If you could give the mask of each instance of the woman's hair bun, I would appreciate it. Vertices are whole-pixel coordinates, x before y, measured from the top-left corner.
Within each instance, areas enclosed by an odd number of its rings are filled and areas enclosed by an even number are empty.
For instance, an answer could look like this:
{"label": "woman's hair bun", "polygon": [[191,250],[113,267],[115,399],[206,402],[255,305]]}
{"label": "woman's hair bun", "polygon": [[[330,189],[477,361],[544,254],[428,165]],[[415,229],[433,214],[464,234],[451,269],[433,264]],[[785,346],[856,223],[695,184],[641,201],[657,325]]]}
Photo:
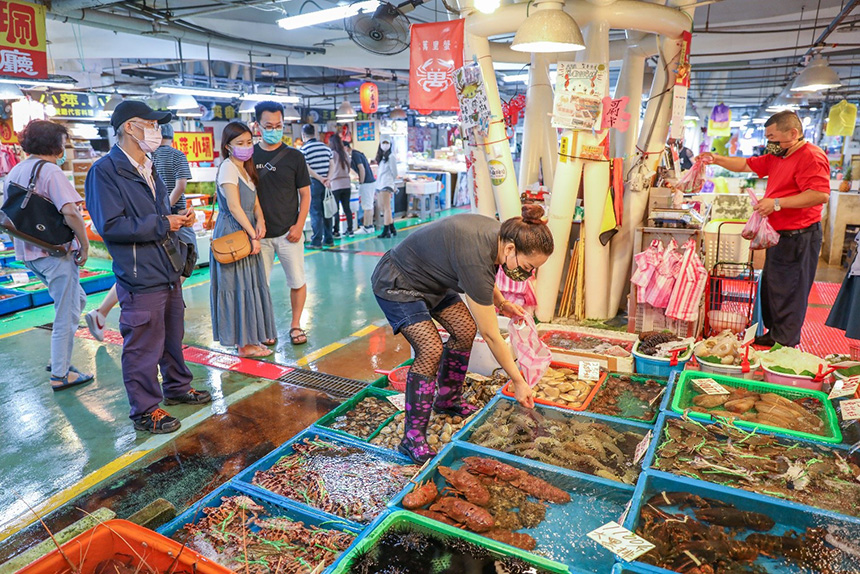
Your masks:
{"label": "woman's hair bun", "polygon": [[524,223],[533,224],[545,224],[544,215],[546,215],[542,206],[534,204],[526,204],[522,206],[522,219]]}

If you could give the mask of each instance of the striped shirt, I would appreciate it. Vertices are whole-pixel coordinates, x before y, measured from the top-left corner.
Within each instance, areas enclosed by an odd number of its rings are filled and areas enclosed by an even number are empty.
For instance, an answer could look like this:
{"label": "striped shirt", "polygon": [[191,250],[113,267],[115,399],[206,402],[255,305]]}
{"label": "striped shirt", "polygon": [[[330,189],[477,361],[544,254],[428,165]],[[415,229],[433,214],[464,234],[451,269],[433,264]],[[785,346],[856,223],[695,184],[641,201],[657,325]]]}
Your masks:
{"label": "striped shirt", "polygon": [[[168,193],[172,193],[178,179],[186,179],[190,180],[192,177],[189,165],[185,155],[179,150],[167,145],[162,145],[151,153],[153,163],[156,171],[165,183]],[[184,193],[172,208],[173,213],[186,209],[187,205]]]}
{"label": "striped shirt", "polygon": [[320,177],[324,178],[328,176],[330,161],[333,157],[331,149],[317,139],[313,138],[306,141],[300,149],[309,167],[315,171]]}

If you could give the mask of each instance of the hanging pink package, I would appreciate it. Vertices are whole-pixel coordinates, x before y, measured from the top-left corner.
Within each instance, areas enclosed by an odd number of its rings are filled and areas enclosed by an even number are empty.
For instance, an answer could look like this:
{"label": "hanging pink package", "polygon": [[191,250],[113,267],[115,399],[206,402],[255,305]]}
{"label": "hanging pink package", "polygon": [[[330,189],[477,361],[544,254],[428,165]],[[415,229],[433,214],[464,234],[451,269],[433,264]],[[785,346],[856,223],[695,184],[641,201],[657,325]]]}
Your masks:
{"label": "hanging pink package", "polygon": [[531,315],[526,314],[523,321],[517,324],[512,321],[508,328],[511,342],[517,354],[519,367],[528,385],[533,388],[541,379],[549,368],[552,357],[550,349],[540,338]]}
{"label": "hanging pink package", "polygon": [[674,188],[685,193],[698,193],[704,187],[707,165],[701,159],[697,158],[690,169],[683,174],[679,181],[675,184]]}
{"label": "hanging pink package", "polygon": [[[754,212],[742,230],[742,237],[750,241],[750,248],[754,250],[768,249],[778,244],[780,235],[772,226],[769,222],[767,216],[763,217],[758,212]],[[751,198],[754,207],[758,204],[758,200],[752,191],[748,187],[747,191]]]}

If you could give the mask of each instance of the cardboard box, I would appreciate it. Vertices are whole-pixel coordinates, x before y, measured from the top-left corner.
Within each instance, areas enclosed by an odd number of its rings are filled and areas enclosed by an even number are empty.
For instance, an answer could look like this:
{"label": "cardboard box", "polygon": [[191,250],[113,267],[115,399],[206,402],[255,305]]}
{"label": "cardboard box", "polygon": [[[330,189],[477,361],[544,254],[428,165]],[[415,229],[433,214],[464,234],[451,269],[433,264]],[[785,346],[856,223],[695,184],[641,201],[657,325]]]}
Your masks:
{"label": "cardboard box", "polygon": [[[591,361],[598,362],[601,367],[613,372],[633,372],[634,364],[632,353],[625,357],[620,357],[579,350],[564,349],[550,345],[553,361],[579,366],[579,361]],[[625,347],[633,345],[638,339],[638,335],[622,332],[591,328],[560,325],[549,323],[542,323],[537,326],[539,334],[561,331],[573,335],[583,335],[602,339],[609,343],[617,344],[622,343]]]}

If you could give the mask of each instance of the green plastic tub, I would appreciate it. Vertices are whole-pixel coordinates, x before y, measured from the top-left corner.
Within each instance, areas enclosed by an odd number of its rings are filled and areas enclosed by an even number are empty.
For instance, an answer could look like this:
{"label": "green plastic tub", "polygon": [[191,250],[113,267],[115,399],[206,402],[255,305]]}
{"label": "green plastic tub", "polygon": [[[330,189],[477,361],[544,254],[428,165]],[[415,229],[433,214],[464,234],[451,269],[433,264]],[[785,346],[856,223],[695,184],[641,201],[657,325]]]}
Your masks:
{"label": "green plastic tub", "polygon": [[391,529],[406,527],[417,532],[434,535],[445,538],[458,538],[488,549],[501,559],[508,557],[516,557],[546,572],[556,574],[568,574],[570,571],[567,566],[536,555],[486,538],[424,517],[407,511],[397,511],[388,515],[371,531],[365,534],[334,566],[329,574],[347,574],[357,557],[372,552],[378,541]]}
{"label": "green plastic tub", "polygon": [[698,394],[693,388],[693,382],[697,379],[711,378],[726,387],[743,388],[758,393],[774,393],[793,401],[808,398],[818,399],[822,406],[822,411],[818,415],[825,423],[825,435],[820,435],[792,430],[779,427],[736,419],[733,423],[739,427],[764,430],[771,433],[828,443],[842,443],[842,435],[835,410],[826,393],[819,391],[755,381],[734,378],[708,373],[693,371],[685,371],[679,377],[671,406],[672,411],[681,414],[686,412],[689,417],[701,420],[710,421],[715,419],[711,415],[689,410],[694,405],[691,399]]}
{"label": "green plastic tub", "polygon": [[397,415],[397,411],[387,418],[365,439],[344,431],[332,428],[330,425],[334,422],[336,418],[354,409],[356,405],[365,398],[370,396],[382,399],[386,397],[398,394],[396,391],[387,390],[374,387],[367,387],[315,422],[314,426],[322,428],[330,432],[364,442],[368,442],[379,434],[379,432]]}
{"label": "green plastic tub", "polygon": [[[668,377],[652,376],[630,373],[614,372],[610,372],[601,384],[599,389],[588,405],[586,411],[629,420],[651,424],[655,423],[659,414],[663,396],[655,400],[651,408],[654,416],[647,418],[620,415],[616,415],[599,411],[593,409],[593,405],[596,399],[607,389],[611,387],[613,379],[623,376],[630,377],[634,382],[642,384],[649,380],[653,380],[661,384],[665,393],[668,383]],[[644,402],[635,397],[636,404],[644,409],[648,407]]]}

